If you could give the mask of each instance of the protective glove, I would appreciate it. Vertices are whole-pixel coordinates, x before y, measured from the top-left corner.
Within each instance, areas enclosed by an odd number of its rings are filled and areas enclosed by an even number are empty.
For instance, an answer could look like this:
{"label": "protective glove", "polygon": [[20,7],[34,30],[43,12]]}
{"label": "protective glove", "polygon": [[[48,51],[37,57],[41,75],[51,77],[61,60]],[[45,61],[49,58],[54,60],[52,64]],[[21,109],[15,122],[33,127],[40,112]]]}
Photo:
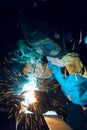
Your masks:
{"label": "protective glove", "polygon": [[55,77],[60,84],[63,84],[65,81],[64,77],[64,73],[62,73],[61,69],[65,70],[64,69],[66,68],[65,65],[61,60],[61,59],[50,57],[47,56],[48,64],[49,68],[53,71]]}
{"label": "protective glove", "polygon": [[62,85],[66,82],[65,81],[64,73],[62,73],[61,69],[65,69],[65,67],[60,66],[56,66],[54,65],[50,62],[48,62],[48,65],[51,70],[52,70],[57,81]]}

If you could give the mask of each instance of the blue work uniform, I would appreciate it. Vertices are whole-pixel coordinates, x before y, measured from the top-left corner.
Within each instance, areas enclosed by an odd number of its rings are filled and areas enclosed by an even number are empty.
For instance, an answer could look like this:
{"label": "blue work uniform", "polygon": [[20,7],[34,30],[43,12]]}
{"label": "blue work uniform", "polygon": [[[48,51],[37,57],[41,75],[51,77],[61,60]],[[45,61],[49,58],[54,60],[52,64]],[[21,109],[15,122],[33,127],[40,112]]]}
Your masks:
{"label": "blue work uniform", "polygon": [[70,100],[74,103],[82,106],[86,106],[87,104],[87,78],[84,77],[78,74],[68,75],[65,77],[61,70],[63,67],[53,65],[51,62],[48,62],[49,67],[53,72],[56,79],[62,87],[62,91],[67,98],[70,97]]}

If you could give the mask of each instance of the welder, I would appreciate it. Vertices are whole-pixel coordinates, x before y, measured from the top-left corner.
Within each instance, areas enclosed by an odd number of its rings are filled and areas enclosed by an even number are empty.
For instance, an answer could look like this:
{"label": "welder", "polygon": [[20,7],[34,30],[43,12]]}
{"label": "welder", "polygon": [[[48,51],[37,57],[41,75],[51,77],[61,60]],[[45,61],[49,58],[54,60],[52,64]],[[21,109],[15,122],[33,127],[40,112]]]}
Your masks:
{"label": "welder", "polygon": [[[58,26],[59,22],[56,26],[54,22],[49,22],[51,19],[47,22],[46,19],[43,18],[43,13],[41,16],[40,13],[41,14],[40,10],[42,9],[42,5],[41,7],[40,4],[38,9],[38,4],[33,4],[30,10],[29,9],[27,6],[25,9],[21,10],[21,25],[25,39],[26,39],[28,45],[35,48],[38,47],[40,51],[40,53],[43,53],[46,58],[48,62],[49,68],[53,71],[54,75],[54,79],[55,77],[56,79],[61,86],[61,89],[64,94],[69,100],[71,102],[82,107],[85,107],[86,109],[87,103],[87,72],[86,67],[82,61],[76,47],[80,46],[76,44],[81,44],[82,40],[80,36],[80,39],[77,43],[77,39],[75,40],[72,32],[68,26],[65,27],[60,29],[60,25],[59,24]],[[39,20],[37,19],[40,18]]]}

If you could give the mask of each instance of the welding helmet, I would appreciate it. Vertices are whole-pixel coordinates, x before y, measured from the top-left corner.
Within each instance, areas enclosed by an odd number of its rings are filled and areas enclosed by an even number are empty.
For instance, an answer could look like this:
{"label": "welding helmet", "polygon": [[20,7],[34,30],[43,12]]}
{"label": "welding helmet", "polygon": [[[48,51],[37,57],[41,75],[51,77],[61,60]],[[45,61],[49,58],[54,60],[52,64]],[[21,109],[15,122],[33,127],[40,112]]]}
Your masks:
{"label": "welding helmet", "polygon": [[[48,56],[61,58],[63,56],[67,53],[68,49],[70,50],[70,48],[67,46],[68,44],[71,39],[72,38],[71,33],[65,33],[61,27],[60,26],[60,22],[55,23],[56,20],[55,17],[50,14],[50,15],[48,14],[53,12],[47,11],[49,4],[47,7],[47,3],[43,2],[39,2],[37,3],[30,4],[21,9],[20,14],[20,20],[21,26],[23,33],[28,45],[29,45],[36,48],[37,47],[41,49],[44,55]],[[66,45],[67,47],[66,49]],[[66,44],[67,42],[67,45]]]}

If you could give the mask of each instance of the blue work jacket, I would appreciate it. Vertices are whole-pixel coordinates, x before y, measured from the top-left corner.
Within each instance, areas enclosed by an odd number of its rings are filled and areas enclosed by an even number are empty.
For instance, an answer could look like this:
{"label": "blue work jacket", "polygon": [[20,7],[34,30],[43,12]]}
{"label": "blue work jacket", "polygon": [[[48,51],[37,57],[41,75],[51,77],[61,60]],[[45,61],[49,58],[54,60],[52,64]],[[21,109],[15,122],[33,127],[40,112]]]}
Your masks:
{"label": "blue work jacket", "polygon": [[63,67],[53,65],[50,61],[48,64],[50,69],[53,71],[55,77],[59,83],[62,87],[62,91],[66,97],[72,101],[74,103],[82,106],[86,106],[87,104],[87,78],[85,78],[82,76],[78,74],[68,75],[65,77],[61,70],[62,68]]}

